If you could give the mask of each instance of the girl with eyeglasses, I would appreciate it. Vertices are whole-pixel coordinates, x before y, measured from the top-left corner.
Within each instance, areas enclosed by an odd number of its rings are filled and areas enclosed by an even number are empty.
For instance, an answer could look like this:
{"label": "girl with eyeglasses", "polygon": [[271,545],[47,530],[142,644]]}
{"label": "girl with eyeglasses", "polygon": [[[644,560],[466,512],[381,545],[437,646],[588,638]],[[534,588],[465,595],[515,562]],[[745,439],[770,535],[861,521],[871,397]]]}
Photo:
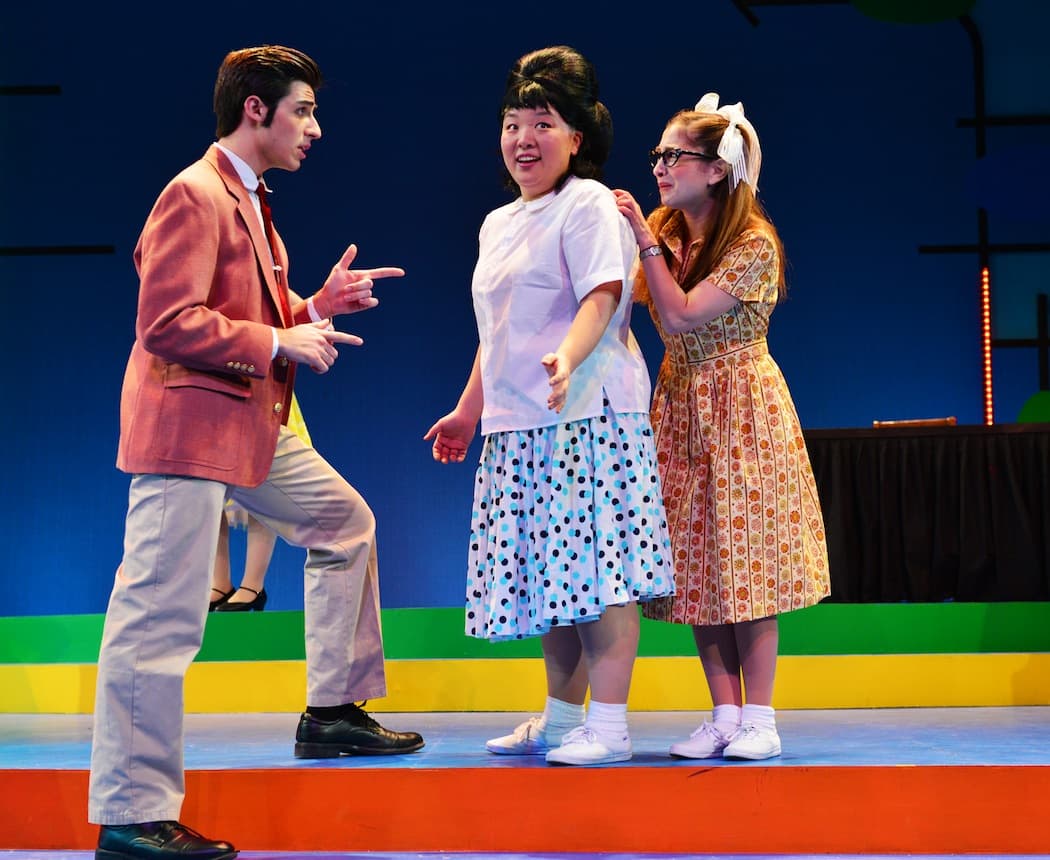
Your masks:
{"label": "girl with eyeglasses", "polygon": [[669,749],[675,757],[765,759],[782,753],[772,702],[778,643],[778,614],[814,605],[831,593],[821,505],[798,417],[782,373],[768,351],[766,337],[771,313],[785,293],[782,241],[755,196],[762,157],[758,137],[739,104],[718,107],[718,94],[710,93],[692,109],[673,115],[650,159],[662,204],[646,218],[630,192],[614,190],[620,210],[630,223],[641,252],[636,297],[647,305],[665,346],[651,411],[674,559],[676,594],[644,605],[645,617],[691,626],[714,708],[711,719]]}
{"label": "girl with eyeglasses", "polygon": [[598,181],[611,144],[611,118],[600,100],[593,66],[575,51],[562,45],[522,56],[509,76],[501,108],[501,153],[514,201],[491,212],[483,222],[472,290],[480,343],[470,377],[457,406],[428,430],[436,461],[463,462],[480,418],[484,443],[476,475],[468,566],[466,633],[489,641],[541,636],[547,683],[546,708],[508,734],[488,741],[487,750],[500,755],[544,755],[549,763],[587,766],[631,759],[626,703],[639,636],[638,602],[671,593],[669,546],[649,418],[650,384],[647,369],[629,326],[635,241],[611,191]]}

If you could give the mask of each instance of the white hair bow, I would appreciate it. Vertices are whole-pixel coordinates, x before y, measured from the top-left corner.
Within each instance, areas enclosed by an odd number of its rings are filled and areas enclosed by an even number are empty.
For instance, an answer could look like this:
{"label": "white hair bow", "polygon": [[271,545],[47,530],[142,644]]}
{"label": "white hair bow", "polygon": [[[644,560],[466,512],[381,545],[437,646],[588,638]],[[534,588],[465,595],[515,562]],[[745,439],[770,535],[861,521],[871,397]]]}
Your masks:
{"label": "white hair bow", "polygon": [[[717,155],[729,164],[731,169],[731,189],[735,189],[738,183],[742,181],[750,184],[755,193],[758,189],[758,180],[761,164],[761,151],[757,135],[751,123],[746,119],[742,103],[738,102],[734,104],[718,107],[719,95],[715,93],[706,93],[696,105],[694,110],[701,113],[715,113],[725,118],[729,123],[718,146]],[[745,146],[741,127],[747,131],[750,140],[749,145]]]}

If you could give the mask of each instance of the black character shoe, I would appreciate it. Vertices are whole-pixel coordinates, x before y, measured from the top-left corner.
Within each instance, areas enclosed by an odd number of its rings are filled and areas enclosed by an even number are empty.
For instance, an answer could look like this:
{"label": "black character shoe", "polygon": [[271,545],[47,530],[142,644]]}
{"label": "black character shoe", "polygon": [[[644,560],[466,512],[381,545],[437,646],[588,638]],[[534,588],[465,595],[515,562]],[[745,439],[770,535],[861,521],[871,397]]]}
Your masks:
{"label": "black character shoe", "polygon": [[[216,611],[223,612],[231,612],[264,611],[267,600],[267,594],[264,588],[258,591],[246,586],[241,585],[238,590],[242,589],[253,593],[255,596],[251,601],[241,602],[233,602],[228,598],[220,605],[216,607]],[[231,592],[231,596],[235,593],[236,592]]]}
{"label": "black character shoe", "polygon": [[209,612],[216,611],[220,606],[224,605],[235,592],[235,589],[232,589],[228,592],[224,592],[217,588],[214,587],[211,589],[212,595],[220,595],[216,598],[210,599],[209,606]]}
{"label": "black character shoe", "polygon": [[106,825],[101,826],[95,860],[177,860],[226,860],[237,856],[237,850],[228,842],[208,840],[200,834],[176,821],[157,821],[118,826]]}
{"label": "black character shoe", "polygon": [[332,758],[341,755],[381,755],[414,752],[424,746],[424,741],[418,733],[390,731],[382,726],[356,705],[349,705],[344,716],[333,720],[323,720],[309,713],[302,714],[296,735],[295,756],[301,758]]}

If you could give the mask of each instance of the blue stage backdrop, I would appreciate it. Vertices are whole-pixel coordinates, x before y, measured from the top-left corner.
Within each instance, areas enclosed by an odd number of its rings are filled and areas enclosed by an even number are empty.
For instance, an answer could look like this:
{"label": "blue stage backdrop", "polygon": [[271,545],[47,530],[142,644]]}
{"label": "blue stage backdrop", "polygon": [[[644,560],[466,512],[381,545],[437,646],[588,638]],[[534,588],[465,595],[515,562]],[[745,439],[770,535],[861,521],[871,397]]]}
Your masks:
{"label": "blue stage backdrop", "polygon": [[[765,157],[760,192],[786,243],[791,295],[773,318],[771,343],[807,428],[870,426],[871,420],[956,415],[961,424],[982,422],[977,264],[973,254],[922,254],[919,246],[977,242],[977,203],[987,205],[993,242],[1046,241],[1046,126],[989,131],[988,147],[999,172],[978,170],[974,131],[956,122],[975,113],[971,40],[957,19],[914,24],[880,20],[848,5],[755,6],[756,27],[729,0],[641,6],[624,15],[590,4],[566,4],[532,17],[505,6],[408,3],[298,8],[262,0],[247,15],[235,4],[217,4],[205,12],[145,4],[126,17],[81,4],[14,4],[0,15],[1,246],[110,245],[114,253],[71,256],[3,255],[0,266],[5,307],[0,330],[8,364],[3,387],[14,444],[2,484],[0,615],[102,612],[120,556],[128,477],[115,470],[119,385],[133,333],[137,286],[131,256],[142,223],[165,181],[207,149],[215,129],[210,103],[215,72],[226,50],[271,41],[297,46],[316,56],[327,76],[318,114],[324,134],[298,175],[270,172],[275,218],[291,251],[293,288],[312,293],[351,240],[359,245],[361,266],[402,265],[409,276],[379,285],[380,308],[338,323],[365,338],[324,377],[302,371],[297,391],[314,443],[362,492],[378,514],[383,601],[389,607],[460,605],[474,467],[436,465],[421,436],[455,402],[477,346],[468,288],[483,214],[508,200],[500,181],[497,108],[507,70],[522,52],[551,44],[572,44],[594,60],[617,133],[606,179],[653,206],[658,201],[645,156],[671,114],[711,90],[743,104],[760,133]],[[1047,114],[1048,71],[1041,39],[1050,21],[1044,3],[979,0],[970,11],[984,42],[989,114]],[[995,257],[993,274],[997,336],[1033,337],[1035,293],[1046,290],[1045,255]],[[1038,384],[1035,350],[998,350],[996,354],[996,421],[1011,422]],[[267,585],[274,609],[301,608],[301,550],[278,547]],[[634,325],[654,375],[662,349],[642,308]],[[24,95],[13,87],[59,86],[59,94]]]}

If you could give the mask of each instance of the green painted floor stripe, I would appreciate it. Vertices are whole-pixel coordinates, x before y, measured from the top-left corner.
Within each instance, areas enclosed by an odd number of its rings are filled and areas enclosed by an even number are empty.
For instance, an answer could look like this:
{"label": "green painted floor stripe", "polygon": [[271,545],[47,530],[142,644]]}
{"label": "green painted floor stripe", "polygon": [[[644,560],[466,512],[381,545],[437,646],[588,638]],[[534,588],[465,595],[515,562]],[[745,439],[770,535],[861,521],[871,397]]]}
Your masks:
{"label": "green painted floor stripe", "polygon": [[[807,656],[811,655],[1050,652],[1050,602],[1020,603],[856,604],[826,604],[780,616],[780,654]],[[389,659],[511,658],[539,656],[538,639],[489,644],[463,635],[463,610],[458,608],[384,609],[383,614],[385,650]],[[0,618],[0,664],[92,663],[97,660],[103,615],[68,615]],[[304,660],[302,611],[210,615],[198,661]],[[694,652],[689,627],[643,621],[640,656],[692,656]]]}

